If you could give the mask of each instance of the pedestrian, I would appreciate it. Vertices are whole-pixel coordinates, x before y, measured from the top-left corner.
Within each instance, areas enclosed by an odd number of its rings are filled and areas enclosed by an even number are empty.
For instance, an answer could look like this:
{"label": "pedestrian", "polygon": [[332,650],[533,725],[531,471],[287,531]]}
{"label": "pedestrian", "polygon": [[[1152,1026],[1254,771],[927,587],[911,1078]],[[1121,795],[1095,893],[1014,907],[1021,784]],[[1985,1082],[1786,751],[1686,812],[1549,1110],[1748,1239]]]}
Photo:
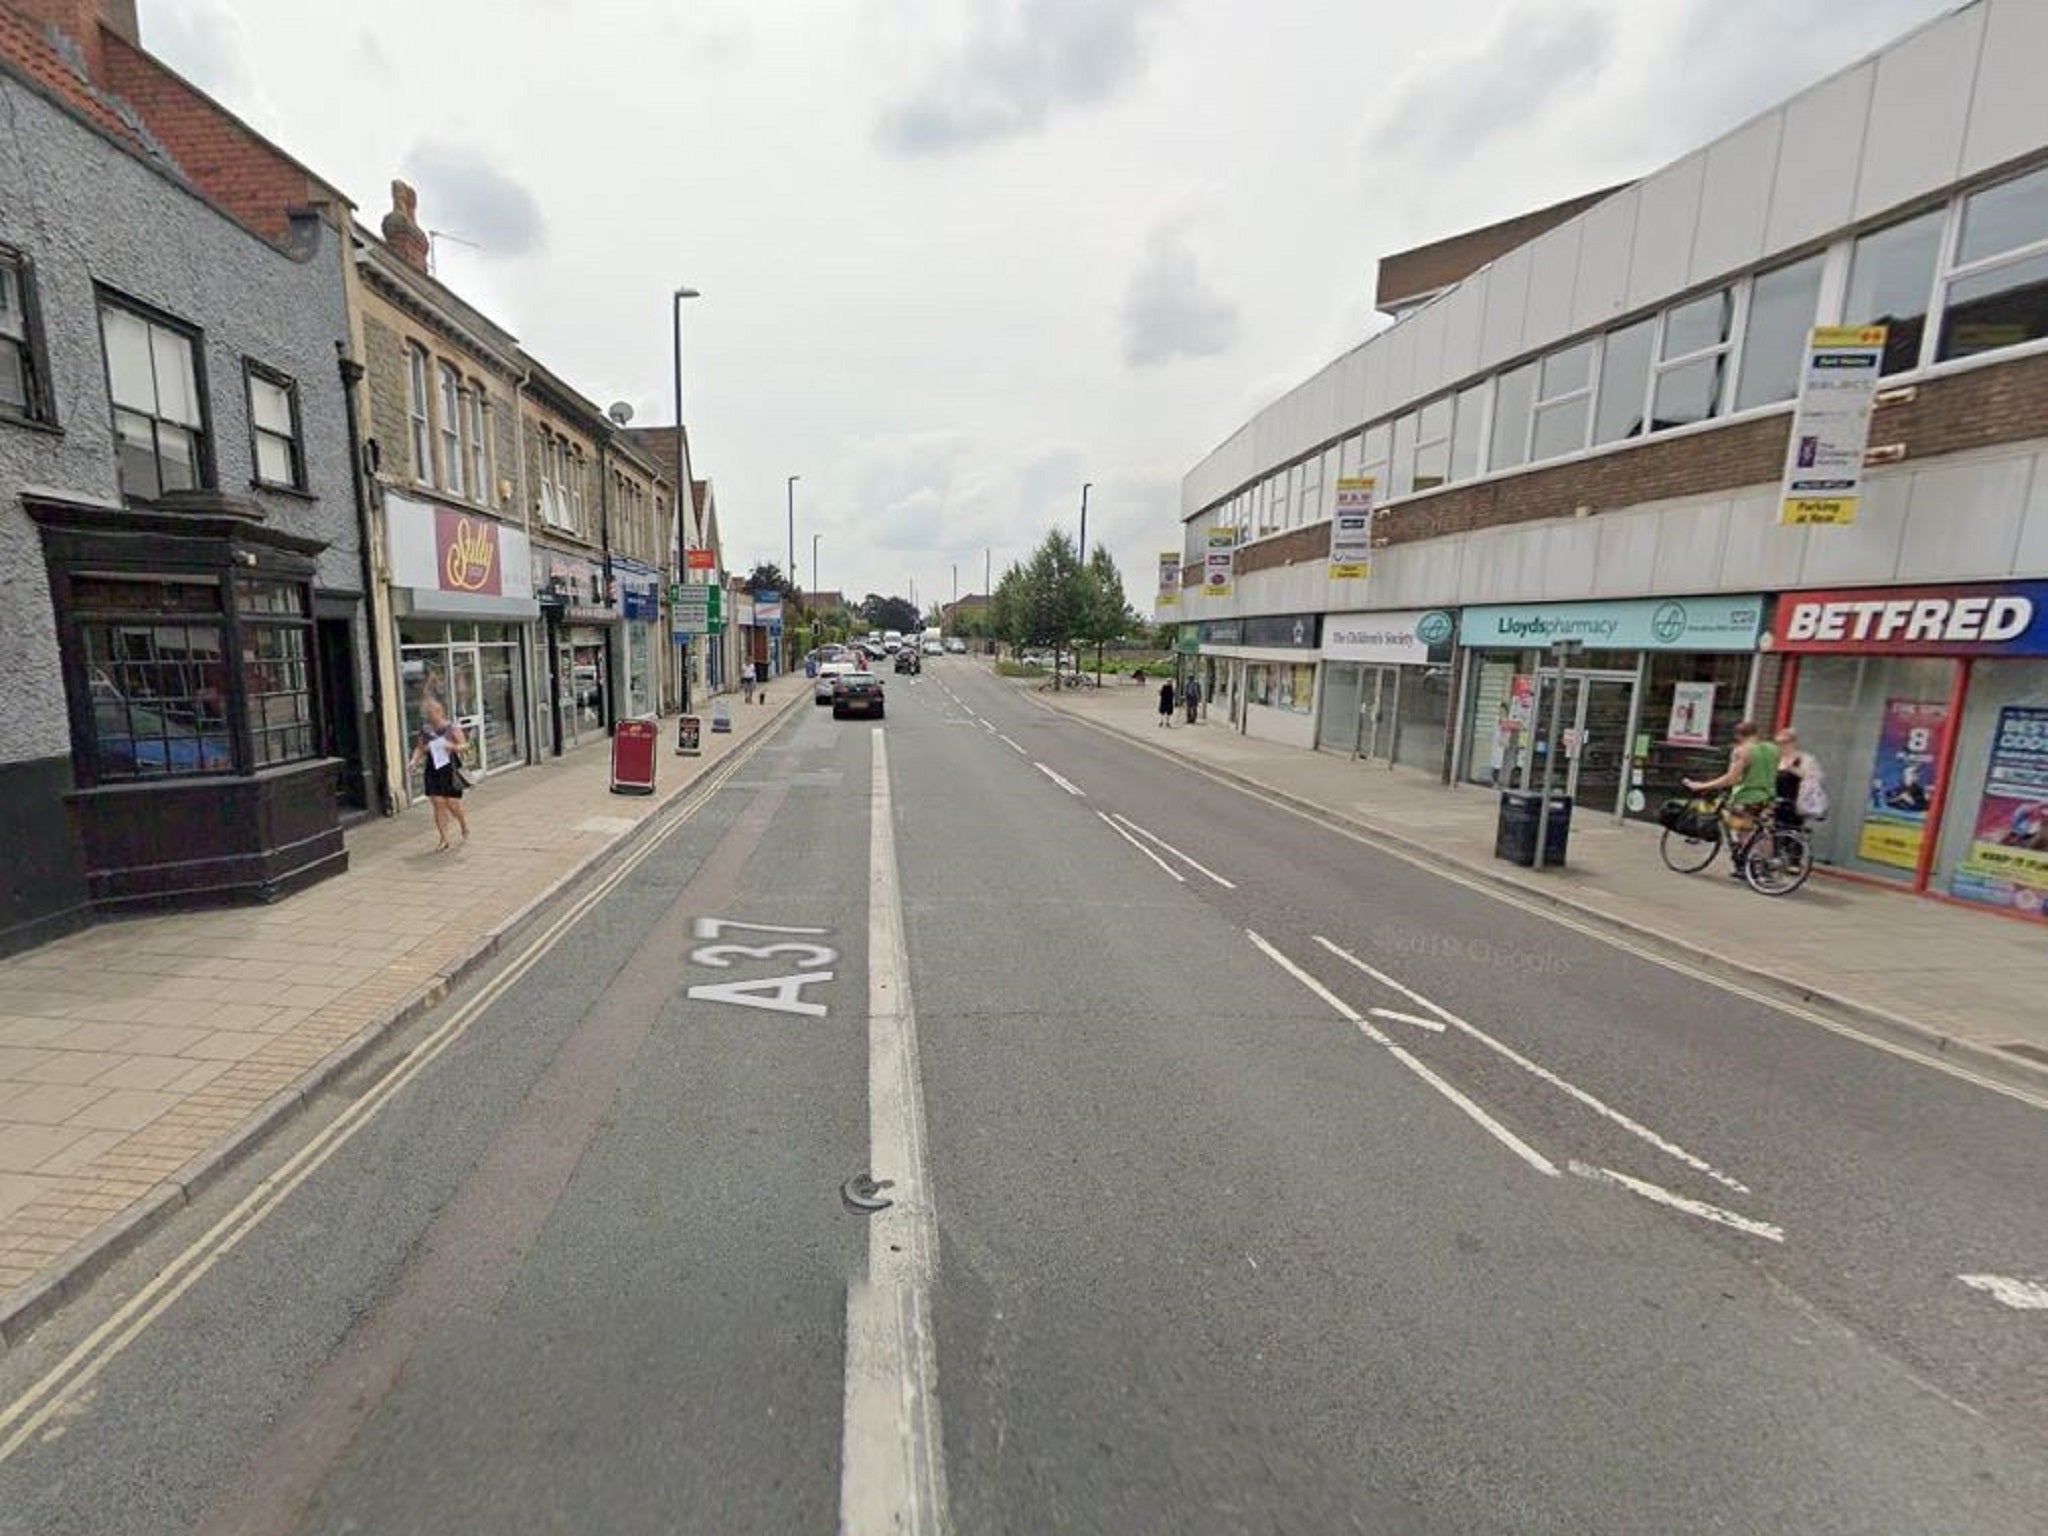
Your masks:
{"label": "pedestrian", "polygon": [[471,833],[461,801],[466,782],[463,775],[461,752],[469,744],[461,725],[450,720],[440,699],[429,696],[422,704],[423,723],[409,760],[411,767],[425,766],[424,789],[432,807],[438,839],[436,852],[450,849],[448,830],[451,817],[460,829],[462,842],[466,844]]}
{"label": "pedestrian", "polygon": [[1161,682],[1158,693],[1159,698],[1158,709],[1160,728],[1171,728],[1175,702],[1175,687],[1172,678],[1167,678]]}
{"label": "pedestrian", "polygon": [[1793,826],[1824,818],[1828,813],[1830,804],[1822,765],[1816,756],[1800,746],[1796,732],[1788,727],[1776,733],[1775,739],[1780,755],[1777,782],[1780,819]]}
{"label": "pedestrian", "polygon": [[754,700],[757,678],[756,665],[749,660],[743,667],[741,680],[743,688],[744,701],[751,704]]}
{"label": "pedestrian", "polygon": [[[1740,837],[1776,799],[1780,752],[1775,742],[1763,739],[1756,723],[1745,719],[1736,725],[1728,769],[1712,780],[1683,780],[1685,788],[1697,794],[1728,790],[1728,804],[1734,820],[1733,831]],[[1740,866],[1730,872],[1735,879],[1743,878]]]}
{"label": "pedestrian", "polygon": [[1203,696],[1202,686],[1198,677],[1191,675],[1183,688],[1182,695],[1187,723],[1192,726],[1198,723],[1198,709]]}

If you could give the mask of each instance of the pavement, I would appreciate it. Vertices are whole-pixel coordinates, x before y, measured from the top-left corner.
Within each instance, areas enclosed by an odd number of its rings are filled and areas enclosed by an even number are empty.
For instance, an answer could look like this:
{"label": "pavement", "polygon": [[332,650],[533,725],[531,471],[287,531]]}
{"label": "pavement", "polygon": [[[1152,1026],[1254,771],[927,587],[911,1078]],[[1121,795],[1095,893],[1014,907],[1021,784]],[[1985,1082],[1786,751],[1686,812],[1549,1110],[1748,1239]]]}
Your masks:
{"label": "pavement", "polygon": [[664,721],[654,796],[609,794],[609,740],[484,782],[466,797],[473,840],[448,854],[433,853],[432,813],[425,803],[349,832],[347,872],[270,906],[162,915],[107,923],[0,962],[0,1339],[11,1339],[96,1268],[166,1214],[397,1025],[440,999],[514,928],[627,841],[811,689],[803,677],[771,680],[757,709],[732,699],[733,733],[712,735],[706,714],[701,758],[674,756],[674,722]]}
{"label": "pavement", "polygon": [[1674,874],[1658,858],[1656,825],[1580,815],[1573,823],[1566,867],[1535,871],[1493,857],[1497,797],[1479,786],[1447,786],[1422,773],[1259,740],[1240,734],[1220,715],[1160,729],[1152,690],[1109,678],[1103,686],[1051,693],[1032,681],[1015,684],[1023,696],[1365,834],[1445,869],[1481,880],[1776,996],[1821,1007],[1833,1017],[1910,1048],[1932,1051],[2009,1081],[2048,1083],[2048,1010],[2041,1003],[2048,972],[2048,928],[1833,876],[1825,868],[1790,898],[1770,900],[1726,879],[1725,858],[1693,877]]}
{"label": "pavement", "polygon": [[1076,1533],[1668,1536],[2038,1536],[2048,1481],[2048,1098],[1886,1048],[1550,910],[1090,725],[953,658],[889,682],[883,723],[794,708],[738,763],[525,928],[355,1075],[283,1125],[0,1356],[0,1536],[464,1536],[468,1533]]}

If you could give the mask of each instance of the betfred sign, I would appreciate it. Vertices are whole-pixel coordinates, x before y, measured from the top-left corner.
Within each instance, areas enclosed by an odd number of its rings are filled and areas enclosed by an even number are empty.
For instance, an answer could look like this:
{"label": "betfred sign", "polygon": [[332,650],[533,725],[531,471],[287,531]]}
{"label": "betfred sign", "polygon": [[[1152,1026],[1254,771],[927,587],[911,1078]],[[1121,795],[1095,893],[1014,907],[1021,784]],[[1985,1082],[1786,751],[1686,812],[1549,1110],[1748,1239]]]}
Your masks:
{"label": "betfred sign", "polygon": [[2048,656],[2048,581],[2011,585],[1899,588],[1791,594],[1781,598],[1768,641],[1771,647],[1787,653]]}

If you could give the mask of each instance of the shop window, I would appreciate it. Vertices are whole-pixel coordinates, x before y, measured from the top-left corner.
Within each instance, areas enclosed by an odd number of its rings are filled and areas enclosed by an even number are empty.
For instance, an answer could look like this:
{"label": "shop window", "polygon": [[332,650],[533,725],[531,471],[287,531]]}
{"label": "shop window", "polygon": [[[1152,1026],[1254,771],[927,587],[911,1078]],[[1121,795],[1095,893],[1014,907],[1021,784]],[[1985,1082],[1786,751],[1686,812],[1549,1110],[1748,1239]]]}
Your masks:
{"label": "shop window", "polygon": [[118,475],[123,496],[149,502],[170,491],[194,489],[212,483],[206,452],[207,420],[199,370],[197,333],[101,297],[100,316],[116,442]]}
{"label": "shop window", "polygon": [[245,359],[245,384],[250,418],[253,477],[257,484],[303,490],[306,484],[301,441],[297,388],[293,379]]}
{"label": "shop window", "polygon": [[2048,337],[2048,169],[2043,169],[1973,194],[1963,201],[1955,265],[1949,276],[1936,355],[1938,360],[1963,357]]}
{"label": "shop window", "polygon": [[1537,364],[1531,363],[1504,373],[1498,377],[1495,393],[1494,420],[1488,459],[1489,468],[1496,471],[1518,467],[1528,461],[1528,439],[1537,381]]}
{"label": "shop window", "polygon": [[1710,419],[1719,413],[1732,317],[1732,291],[1724,289],[1670,308],[1663,317],[1651,412],[1651,431],[1661,431]]}
{"label": "shop window", "polygon": [[1273,669],[1269,664],[1255,663],[1247,666],[1245,670],[1245,696],[1248,703],[1270,707],[1273,701]]}
{"label": "shop window", "polygon": [[1887,375],[1917,367],[1947,210],[1937,209],[1861,237],[1854,243],[1843,320],[1850,325],[1886,324],[1889,328],[1882,372]]}
{"label": "shop window", "polygon": [[51,422],[55,417],[44,381],[48,373],[42,357],[30,266],[23,257],[0,248],[0,419],[10,418],[21,421]]}
{"label": "shop window", "polygon": [[254,766],[260,769],[316,756],[309,654],[310,618],[306,610],[306,589],[297,583],[243,579],[235,583],[236,608],[240,623],[246,718]]}
{"label": "shop window", "polygon": [[408,370],[408,419],[413,481],[423,485],[433,482],[432,442],[428,390],[428,364],[424,349],[410,343],[407,348]]}
{"label": "shop window", "polygon": [[1608,333],[1604,339],[1598,396],[1592,440],[1597,445],[1639,436],[1645,431],[1645,408],[1656,324],[1654,316]]}
{"label": "shop window", "polygon": [[79,574],[71,582],[72,635],[84,673],[91,711],[91,737],[77,742],[88,783],[103,783],[233,772],[234,763],[226,641],[227,627],[219,584],[211,579],[149,580]]}
{"label": "shop window", "polygon": [[1752,282],[1741,353],[1735,408],[1739,411],[1793,399],[1797,393],[1807,345],[1816,320],[1825,256],[1817,255],[1757,275]]}
{"label": "shop window", "polygon": [[1450,448],[1450,481],[1455,482],[1467,480],[1480,473],[1483,441],[1489,404],[1487,385],[1483,382],[1460,391],[1455,397],[1454,418]]}
{"label": "shop window", "polygon": [[1958,898],[2037,919],[2048,919],[2048,663],[2014,658],[1971,662],[1969,697],[1957,739],[1957,749],[1933,876],[1933,888]]}
{"label": "shop window", "polygon": [[1868,656],[1809,656],[1801,658],[1793,720],[1804,749],[1818,756],[1831,788],[1832,813],[1812,831],[1816,855],[1824,861],[1906,885],[1914,880],[1942,760],[1956,663],[1945,659]]}
{"label": "shop window", "polygon": [[1541,359],[1529,455],[1533,461],[1541,461],[1585,448],[1590,415],[1594,343],[1589,340],[1565,347]]}

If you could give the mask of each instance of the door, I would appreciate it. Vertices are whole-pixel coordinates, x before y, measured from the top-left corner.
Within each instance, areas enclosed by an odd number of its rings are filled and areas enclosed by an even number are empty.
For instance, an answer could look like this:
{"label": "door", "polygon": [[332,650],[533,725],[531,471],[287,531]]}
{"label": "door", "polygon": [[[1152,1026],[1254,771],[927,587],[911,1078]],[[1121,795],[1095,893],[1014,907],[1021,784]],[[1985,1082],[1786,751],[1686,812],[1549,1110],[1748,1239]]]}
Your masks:
{"label": "door", "polygon": [[1355,664],[1333,663],[1326,666],[1317,745],[1326,750],[1352,756],[1357,754],[1362,717],[1360,686],[1361,669]]}
{"label": "door", "polygon": [[[1553,789],[1572,796],[1575,804],[1600,813],[1620,815],[1628,771],[1628,731],[1635,684],[1633,674],[1570,674],[1565,677],[1562,708],[1559,712],[1560,753],[1552,774]],[[1552,747],[1551,734],[1558,673],[1544,672],[1538,682],[1535,716],[1531,724],[1531,750],[1524,759],[1520,787],[1540,791]]]}
{"label": "door", "polygon": [[320,618],[316,625],[322,692],[321,702],[326,750],[341,761],[336,778],[337,801],[344,810],[367,810],[369,799],[362,758],[361,718],[358,704],[356,658],[351,621],[344,618]]}
{"label": "door", "polygon": [[450,649],[449,707],[452,718],[461,728],[469,744],[463,755],[465,766],[481,772],[489,768],[485,758],[485,743],[480,655],[477,646],[457,644]]}
{"label": "door", "polygon": [[1358,757],[1392,763],[1397,726],[1397,700],[1399,684],[1399,668],[1387,666],[1366,667],[1361,680],[1359,711],[1360,721]]}

